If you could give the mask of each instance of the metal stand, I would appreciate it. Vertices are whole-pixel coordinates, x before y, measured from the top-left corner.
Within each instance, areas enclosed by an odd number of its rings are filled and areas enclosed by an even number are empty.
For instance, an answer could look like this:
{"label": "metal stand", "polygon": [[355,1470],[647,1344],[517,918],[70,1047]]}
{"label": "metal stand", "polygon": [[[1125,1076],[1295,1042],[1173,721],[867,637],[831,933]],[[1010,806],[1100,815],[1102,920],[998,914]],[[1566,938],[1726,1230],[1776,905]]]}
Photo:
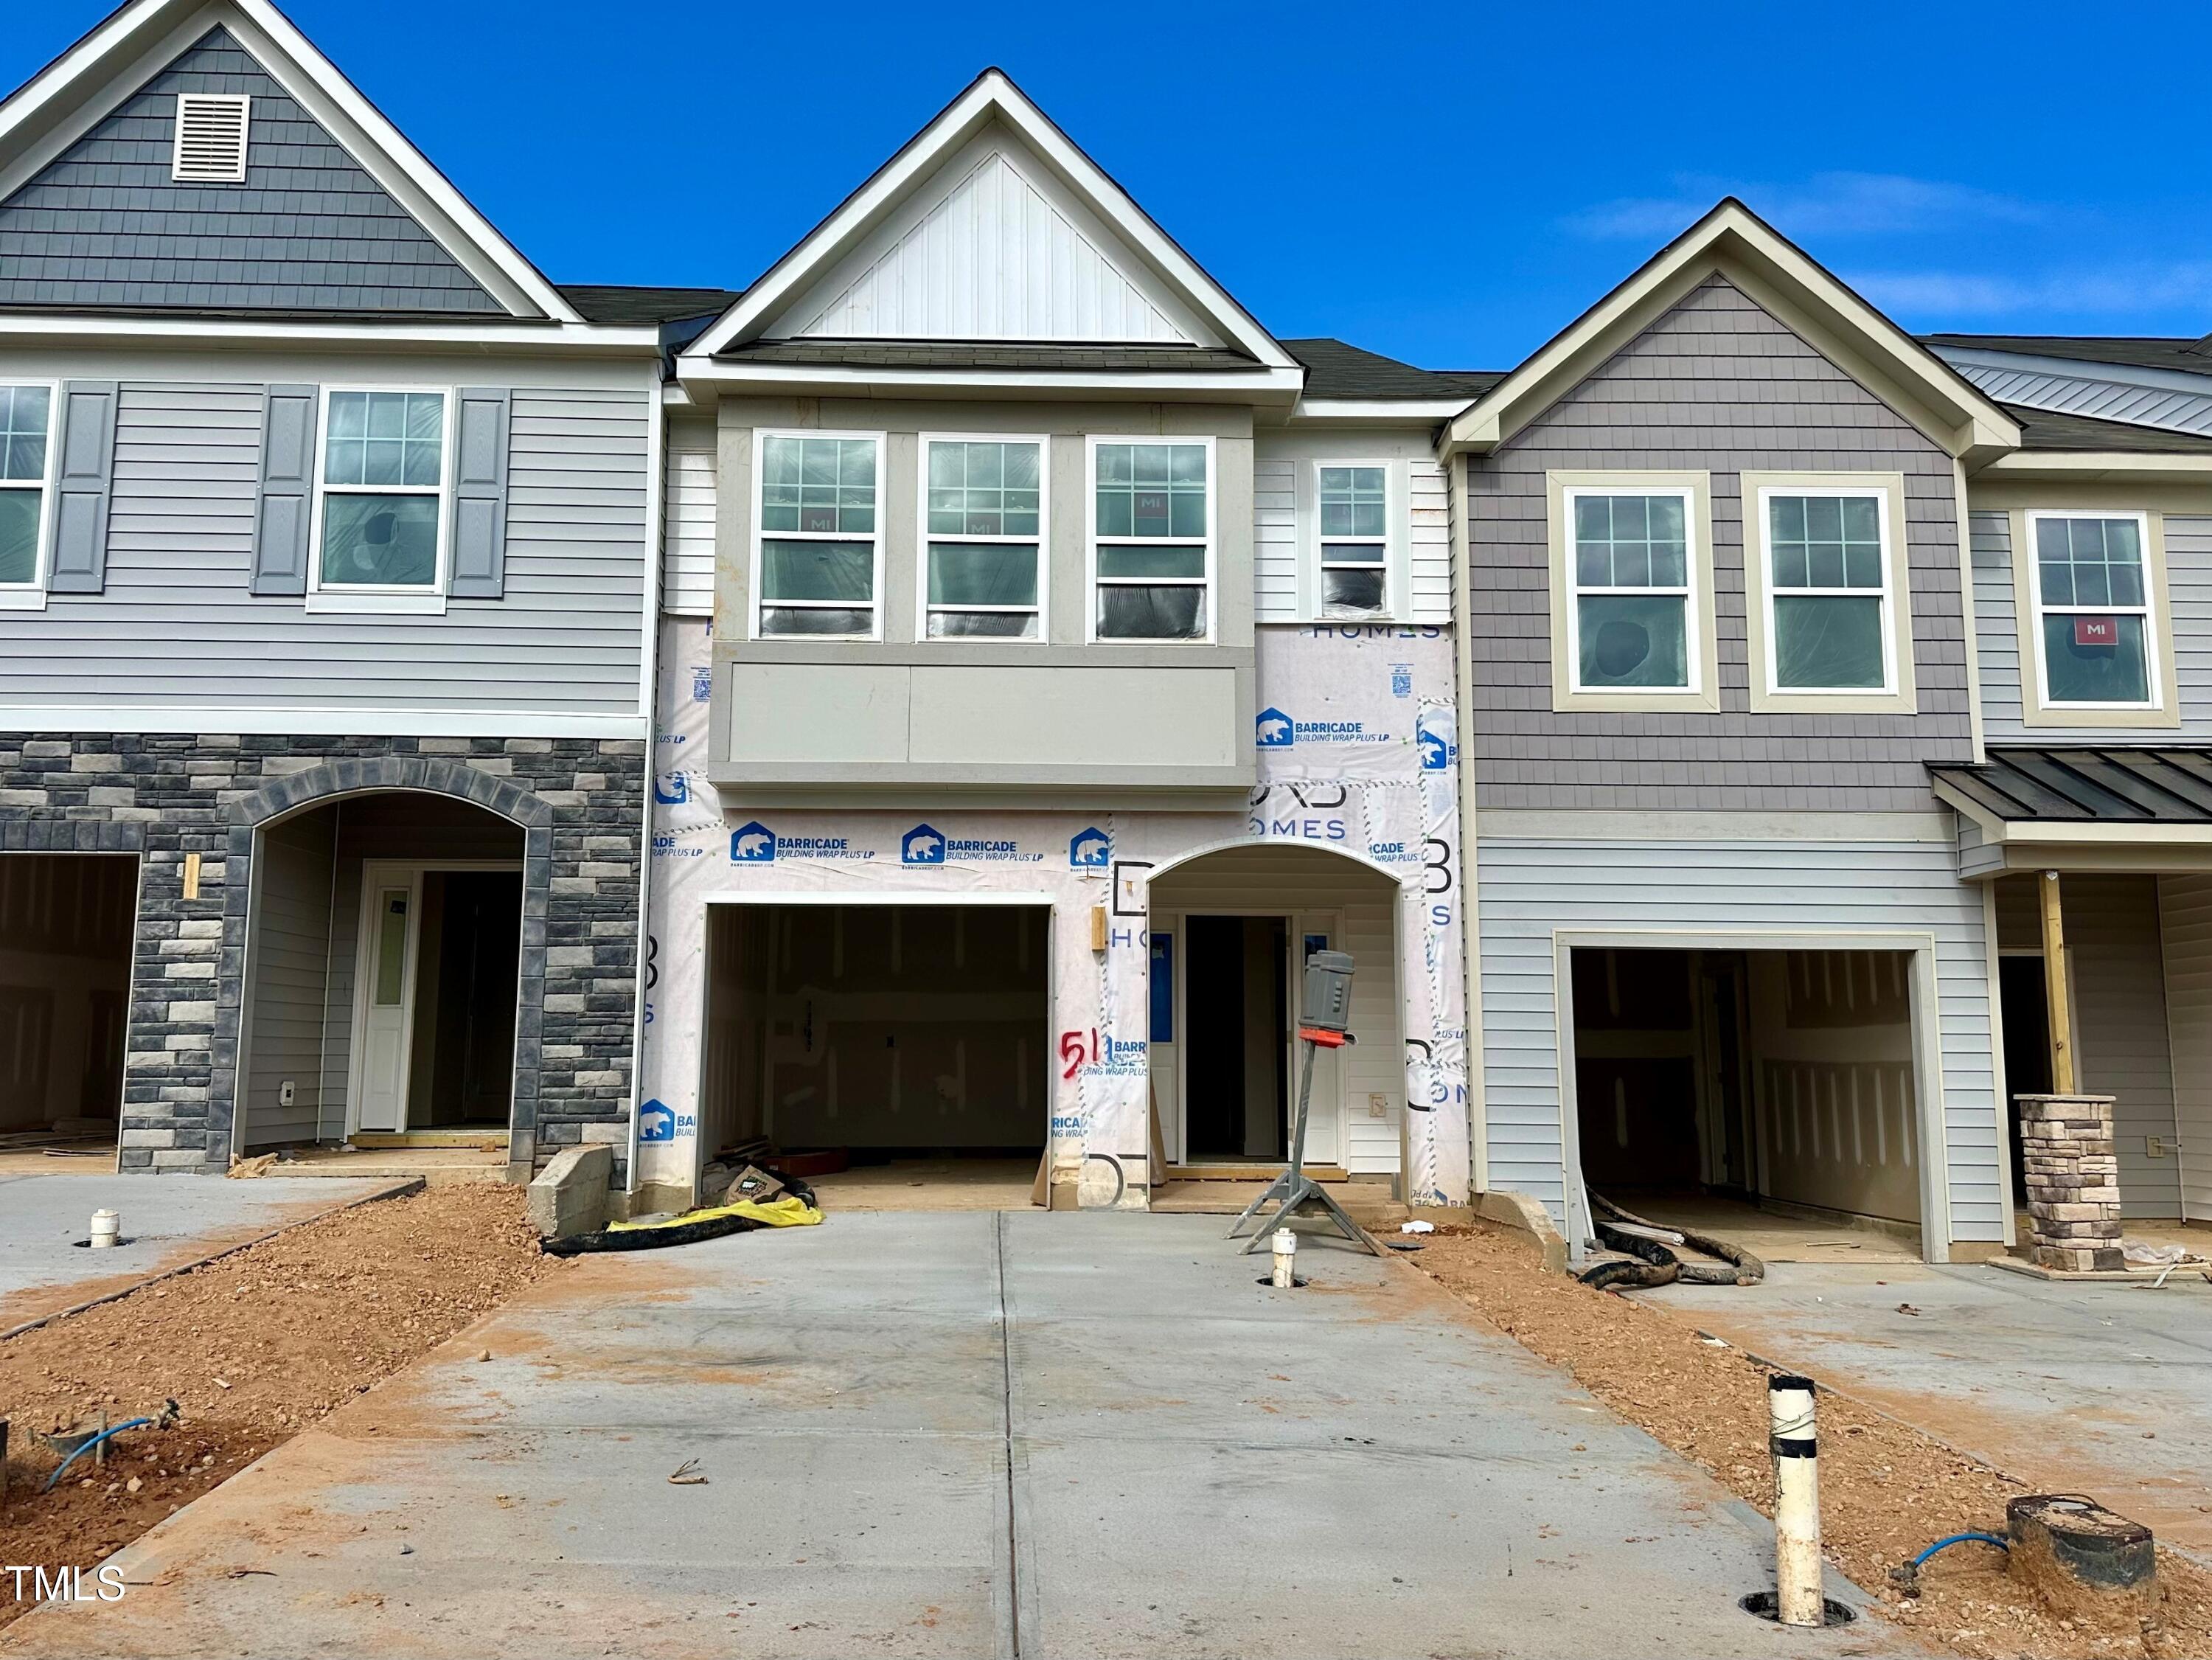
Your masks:
{"label": "metal stand", "polygon": [[1250,1255],[1267,1241],[1274,1230],[1305,1206],[1318,1204],[1347,1238],[1376,1256],[1383,1252],[1318,1183],[1304,1174],[1303,1165],[1312,1078],[1318,1043],[1301,1033],[1304,1056],[1297,1113],[1289,1165],[1239,1217],[1228,1233],[1231,1239],[1237,1237],[1246,1223],[1266,1206],[1279,1199],[1280,1207],[1245,1247],[1243,1254]]}

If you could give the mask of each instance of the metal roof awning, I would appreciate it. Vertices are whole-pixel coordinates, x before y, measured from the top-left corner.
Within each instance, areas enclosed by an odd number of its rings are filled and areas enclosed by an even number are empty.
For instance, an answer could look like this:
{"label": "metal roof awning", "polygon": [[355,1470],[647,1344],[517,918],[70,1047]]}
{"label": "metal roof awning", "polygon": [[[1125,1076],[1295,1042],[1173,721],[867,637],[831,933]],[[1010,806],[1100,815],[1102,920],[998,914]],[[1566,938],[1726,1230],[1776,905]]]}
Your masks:
{"label": "metal roof awning", "polygon": [[1969,821],[1961,842],[1962,874],[1977,878],[2027,869],[2188,870],[2212,868],[2212,748],[2098,746],[1992,747],[1982,765],[1931,765],[1934,794]]}

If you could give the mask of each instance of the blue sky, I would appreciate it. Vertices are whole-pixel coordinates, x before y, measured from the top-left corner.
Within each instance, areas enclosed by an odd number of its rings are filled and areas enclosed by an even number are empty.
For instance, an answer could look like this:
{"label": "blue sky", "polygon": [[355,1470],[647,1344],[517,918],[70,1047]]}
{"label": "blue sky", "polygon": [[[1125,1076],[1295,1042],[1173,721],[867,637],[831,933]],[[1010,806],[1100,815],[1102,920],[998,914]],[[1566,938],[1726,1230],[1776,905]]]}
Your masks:
{"label": "blue sky", "polygon": [[[739,6],[708,0],[288,0],[294,18],[526,252],[557,280],[743,285],[756,277],[988,64],[999,63],[1277,335],[1331,334],[1433,368],[1510,367],[1727,192],[1734,193],[1913,329],[2196,335],[2212,331],[2212,192],[2205,125],[2188,74],[2212,46],[2212,8],[2201,4],[1841,4],[1195,5]],[[0,80],[13,87],[106,13],[107,0],[15,0],[0,46]]]}

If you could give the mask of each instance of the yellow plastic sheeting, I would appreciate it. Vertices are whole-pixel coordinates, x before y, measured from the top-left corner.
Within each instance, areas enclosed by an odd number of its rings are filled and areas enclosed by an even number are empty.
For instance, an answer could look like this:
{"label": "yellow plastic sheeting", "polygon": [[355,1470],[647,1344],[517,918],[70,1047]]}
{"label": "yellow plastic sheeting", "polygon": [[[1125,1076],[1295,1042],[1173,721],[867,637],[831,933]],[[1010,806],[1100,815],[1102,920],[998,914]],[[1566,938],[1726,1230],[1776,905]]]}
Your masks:
{"label": "yellow plastic sheeting", "polygon": [[823,1219],[823,1213],[792,1194],[768,1201],[741,1201],[721,1206],[696,1209],[675,1216],[637,1222],[618,1221],[608,1225],[606,1233],[644,1231],[688,1226],[726,1218],[748,1219],[767,1226],[780,1227],[819,1225]]}

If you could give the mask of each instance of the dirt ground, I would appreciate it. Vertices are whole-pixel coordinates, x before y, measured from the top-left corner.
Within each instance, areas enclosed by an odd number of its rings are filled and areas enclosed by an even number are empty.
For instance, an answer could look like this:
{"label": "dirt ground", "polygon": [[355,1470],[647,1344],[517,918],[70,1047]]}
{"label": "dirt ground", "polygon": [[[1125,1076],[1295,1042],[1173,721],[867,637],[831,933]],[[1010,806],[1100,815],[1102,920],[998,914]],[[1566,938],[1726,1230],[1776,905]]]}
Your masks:
{"label": "dirt ground", "polygon": [[[213,1263],[0,1343],[0,1415],[11,1420],[4,1500],[0,1499],[0,1562],[88,1568],[280,1443],[398,1370],[530,1283],[565,1266],[539,1253],[517,1189],[460,1185],[356,1207],[306,1224]],[[157,1414],[169,1398],[182,1410],[175,1428],[126,1432],[111,1443],[104,1468],[82,1458],[52,1495],[37,1493],[57,1462],[33,1432]],[[0,1627],[32,1606],[0,1596]]]}
{"label": "dirt ground", "polygon": [[[2171,1660],[2212,1656],[2212,1572],[2161,1550],[2161,1603],[2152,1620],[2105,1626],[2050,1613],[2005,1572],[2002,1554],[1977,1543],[1950,1547],[1923,1568],[1918,1600],[1903,1598],[1887,1573],[1942,1535],[1968,1529],[2004,1533],[2004,1502],[2028,1490],[2021,1484],[1848,1398],[1824,1391],[1820,1397],[1820,1497],[1825,1548],[1832,1563],[1878,1598],[1881,1612],[1925,1640],[1978,1660],[2137,1656]],[[1528,1234],[1480,1224],[1439,1230],[1411,1260],[1526,1347],[1566,1370],[1612,1409],[1707,1469],[1762,1513],[1772,1514],[1765,1370],[1740,1350],[1710,1341],[1674,1315],[1546,1273]]]}

